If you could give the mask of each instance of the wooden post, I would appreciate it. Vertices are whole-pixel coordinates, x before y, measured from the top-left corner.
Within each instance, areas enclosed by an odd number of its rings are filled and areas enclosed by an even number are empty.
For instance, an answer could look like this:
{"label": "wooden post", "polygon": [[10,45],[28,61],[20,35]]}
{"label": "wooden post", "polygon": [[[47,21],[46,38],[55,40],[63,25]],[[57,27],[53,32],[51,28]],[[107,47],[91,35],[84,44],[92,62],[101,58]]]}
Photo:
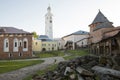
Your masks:
{"label": "wooden post", "polygon": [[119,48],[119,55],[120,53],[120,38],[118,36],[117,40]]}
{"label": "wooden post", "polygon": [[103,46],[104,46],[103,49],[103,55],[106,55],[106,45],[104,41]]}
{"label": "wooden post", "polygon": [[111,45],[111,41],[110,39],[109,46],[110,56],[112,54],[112,50],[110,49],[112,49]]}

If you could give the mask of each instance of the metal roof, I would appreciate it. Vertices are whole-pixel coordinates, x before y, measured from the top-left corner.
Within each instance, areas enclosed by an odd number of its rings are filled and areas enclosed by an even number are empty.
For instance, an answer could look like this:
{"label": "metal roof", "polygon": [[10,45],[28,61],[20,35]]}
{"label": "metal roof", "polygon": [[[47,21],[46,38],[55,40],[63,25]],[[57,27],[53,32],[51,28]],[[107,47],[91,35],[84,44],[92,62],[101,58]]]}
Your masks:
{"label": "metal roof", "polygon": [[80,30],[71,34],[72,35],[82,35],[90,33],[85,31]]}
{"label": "metal roof", "polygon": [[73,33],[65,36],[63,37],[62,38],[62,39],[69,36],[74,35],[86,35],[90,33],[85,31],[80,30],[78,31]]}
{"label": "metal roof", "polygon": [[13,33],[11,34],[18,33],[18,34],[21,33],[30,33],[21,29],[19,29],[12,27],[0,27],[0,33]]}
{"label": "metal roof", "polygon": [[105,23],[98,24],[95,28],[94,30],[97,30],[101,28],[112,28],[113,27],[112,23],[108,22],[103,22]]}
{"label": "metal roof", "polygon": [[49,39],[50,38],[46,35],[40,35],[38,38],[38,40],[47,41],[51,41],[53,40]]}
{"label": "metal roof", "polygon": [[109,22],[109,21],[103,14],[100,10],[99,11],[92,23],[92,24],[100,22],[100,23],[105,22]]}

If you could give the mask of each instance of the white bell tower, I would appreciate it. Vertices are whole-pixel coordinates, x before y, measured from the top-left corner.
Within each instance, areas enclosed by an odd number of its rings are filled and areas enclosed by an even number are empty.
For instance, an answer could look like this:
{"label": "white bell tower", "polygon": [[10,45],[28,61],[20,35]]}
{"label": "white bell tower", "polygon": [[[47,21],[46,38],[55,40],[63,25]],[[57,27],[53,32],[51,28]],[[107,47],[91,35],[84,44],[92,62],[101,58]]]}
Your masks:
{"label": "white bell tower", "polygon": [[47,9],[47,14],[45,16],[45,35],[46,35],[51,39],[53,39],[53,25],[52,16],[53,16],[51,12],[51,8],[50,5]]}

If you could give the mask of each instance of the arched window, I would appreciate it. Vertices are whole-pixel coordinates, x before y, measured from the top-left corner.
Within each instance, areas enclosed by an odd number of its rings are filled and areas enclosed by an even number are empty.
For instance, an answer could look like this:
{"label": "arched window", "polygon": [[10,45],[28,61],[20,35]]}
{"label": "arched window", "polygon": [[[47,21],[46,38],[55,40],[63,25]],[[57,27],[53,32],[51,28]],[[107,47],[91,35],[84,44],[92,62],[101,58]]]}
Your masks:
{"label": "arched window", "polygon": [[9,52],[9,42],[8,38],[5,38],[4,41],[4,52]]}
{"label": "arched window", "polygon": [[23,51],[28,51],[28,40],[29,39],[25,38],[23,40]]}
{"label": "arched window", "polygon": [[9,58],[13,56],[12,53],[9,53],[8,56]]}
{"label": "arched window", "polygon": [[27,48],[27,43],[28,42],[24,41],[24,48]]}
{"label": "arched window", "polygon": [[20,40],[19,43],[19,47],[22,47],[22,40]]}
{"label": "arched window", "polygon": [[22,53],[20,51],[19,56],[22,56]]}
{"label": "arched window", "polygon": [[18,39],[16,37],[14,40],[13,47],[13,51],[16,52],[18,51]]}

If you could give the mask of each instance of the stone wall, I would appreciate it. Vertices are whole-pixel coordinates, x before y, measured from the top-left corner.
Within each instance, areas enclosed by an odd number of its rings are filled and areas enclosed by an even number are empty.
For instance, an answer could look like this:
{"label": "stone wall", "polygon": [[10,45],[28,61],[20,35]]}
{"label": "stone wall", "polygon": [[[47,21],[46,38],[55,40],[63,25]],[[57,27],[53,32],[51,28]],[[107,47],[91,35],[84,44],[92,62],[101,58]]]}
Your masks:
{"label": "stone wall", "polygon": [[45,73],[45,74],[41,76],[37,75],[33,75],[33,80],[120,80],[120,65],[119,60],[120,62],[120,56],[118,57],[119,56],[112,58],[114,57],[99,56],[101,57],[89,55],[87,56],[78,57],[74,59],[68,61],[60,62],[57,67],[54,71],[49,71]]}

